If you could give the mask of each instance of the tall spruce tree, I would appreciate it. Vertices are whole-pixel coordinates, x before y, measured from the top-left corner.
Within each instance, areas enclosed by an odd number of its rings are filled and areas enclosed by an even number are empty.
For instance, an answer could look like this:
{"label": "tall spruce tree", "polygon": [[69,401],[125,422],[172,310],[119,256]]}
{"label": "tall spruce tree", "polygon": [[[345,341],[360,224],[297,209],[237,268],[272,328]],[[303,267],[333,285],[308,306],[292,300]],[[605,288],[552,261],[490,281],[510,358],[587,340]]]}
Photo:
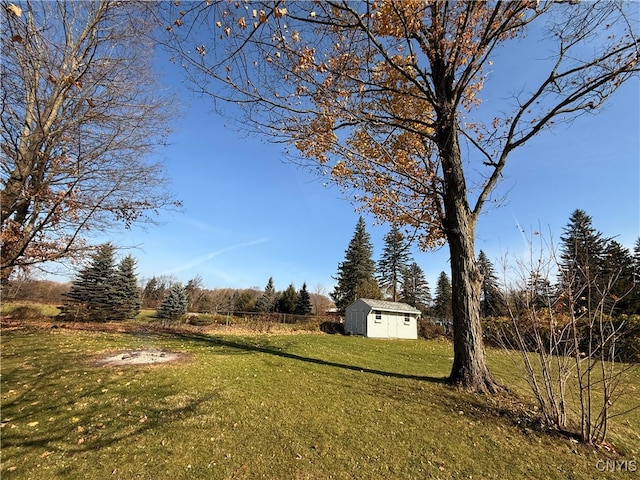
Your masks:
{"label": "tall spruce tree", "polygon": [[429,286],[423,271],[416,262],[412,262],[410,265],[402,270],[401,281],[401,292],[400,297],[401,301],[417,308],[425,314],[430,307],[432,301]]}
{"label": "tall spruce tree", "polygon": [[255,307],[256,311],[266,313],[273,312],[275,308],[276,304],[277,297],[277,293],[274,287],[273,279],[274,278],[270,277],[263,293],[257,299]]}
{"label": "tall spruce tree", "polygon": [[635,242],[633,253],[634,289],[632,293],[632,301],[633,307],[636,313],[640,315],[640,236]]}
{"label": "tall spruce tree", "polygon": [[178,318],[187,312],[188,302],[188,297],[185,289],[181,283],[174,283],[170,288],[157,311],[157,316],[161,318],[172,319]]}
{"label": "tall spruce tree", "polygon": [[408,265],[411,260],[411,256],[408,248],[409,246],[405,239],[403,234],[397,225],[392,225],[391,229],[384,237],[384,247],[380,258],[377,265],[377,277],[378,283],[384,293],[394,301],[398,301],[400,294],[400,290],[399,286],[401,282],[402,272]]}
{"label": "tall spruce tree", "polygon": [[302,289],[298,292],[296,310],[295,308],[295,313],[299,315],[308,315],[312,312],[312,307],[310,295],[307,289],[306,283],[303,283]]}
{"label": "tall spruce tree", "polygon": [[452,308],[452,290],[451,281],[444,271],[439,274],[436,289],[434,303],[434,315],[438,318],[451,323],[453,315]]}
{"label": "tall spruce tree", "polygon": [[570,299],[575,307],[587,307],[587,302],[600,302],[600,293],[602,285],[597,284],[602,280],[602,274],[605,242],[601,233],[595,230],[592,225],[592,218],[582,210],[578,209],[573,212],[561,236],[560,255],[560,288],[566,298]]}
{"label": "tall spruce tree", "polygon": [[359,217],[354,234],[345,253],[345,260],[338,265],[337,284],[331,296],[339,312],[344,313],[346,307],[359,297],[365,296],[370,298],[375,295],[379,296],[379,290],[375,276],[375,263],[372,258],[373,248],[363,217]]}
{"label": "tall spruce tree", "polygon": [[505,313],[505,303],[504,296],[500,288],[497,276],[493,264],[481,249],[478,256],[478,268],[483,277],[481,288],[481,308],[480,312],[482,317],[489,317],[498,316]]}
{"label": "tall spruce tree", "polygon": [[136,261],[133,256],[128,255],[122,259],[118,265],[115,277],[115,284],[116,294],[118,298],[118,304],[116,308],[118,315],[124,319],[135,317],[139,313],[141,306],[140,292],[137,283],[137,279],[135,271]]}
{"label": "tall spruce tree", "polygon": [[633,258],[630,252],[618,242],[614,240],[610,240],[606,245],[604,251],[604,255],[602,276],[603,283],[607,291],[606,300],[616,302],[612,305],[614,314],[638,314],[634,291],[638,287],[634,283],[634,271]]}
{"label": "tall spruce tree", "polygon": [[108,243],[99,246],[91,257],[89,264],[79,271],[77,278],[73,281],[62,314],[67,317],[80,320],[102,322],[118,319],[119,313],[117,309],[120,299],[116,289],[116,275],[114,255],[115,249],[112,244]]}

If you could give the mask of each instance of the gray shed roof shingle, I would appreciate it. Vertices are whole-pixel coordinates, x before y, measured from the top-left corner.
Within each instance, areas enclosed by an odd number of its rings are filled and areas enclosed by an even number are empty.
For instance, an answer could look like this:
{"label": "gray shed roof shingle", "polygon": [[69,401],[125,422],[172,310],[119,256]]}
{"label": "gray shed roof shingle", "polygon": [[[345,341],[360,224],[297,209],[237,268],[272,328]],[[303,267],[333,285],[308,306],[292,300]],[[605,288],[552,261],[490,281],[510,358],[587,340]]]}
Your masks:
{"label": "gray shed roof shingle", "polygon": [[405,303],[395,302],[390,301],[361,298],[361,300],[371,307],[376,310],[387,311],[399,312],[404,313],[416,313],[420,315],[421,311]]}

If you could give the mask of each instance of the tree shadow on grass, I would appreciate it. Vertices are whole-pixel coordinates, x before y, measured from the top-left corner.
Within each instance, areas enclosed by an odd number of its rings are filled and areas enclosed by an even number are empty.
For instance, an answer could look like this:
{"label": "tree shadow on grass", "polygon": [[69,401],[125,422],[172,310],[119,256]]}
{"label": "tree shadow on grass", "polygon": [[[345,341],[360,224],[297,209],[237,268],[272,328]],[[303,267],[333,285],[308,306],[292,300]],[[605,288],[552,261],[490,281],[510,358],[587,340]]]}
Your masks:
{"label": "tree shadow on grass", "polygon": [[205,346],[225,347],[235,349],[242,352],[254,352],[267,354],[289,359],[313,364],[378,375],[391,378],[409,379],[434,383],[447,384],[447,377],[440,377],[417,375],[394,372],[347,364],[297,354],[285,351],[276,347],[270,346],[258,345],[236,339],[232,340],[225,338],[194,334],[183,334],[176,335],[181,339],[196,342]]}
{"label": "tree shadow on grass", "polygon": [[388,378],[406,379],[439,384],[449,387],[438,392],[440,401],[454,412],[463,411],[467,418],[477,421],[483,421],[489,418],[493,418],[516,427],[526,434],[533,431],[558,436],[558,432],[551,431],[542,424],[540,415],[532,409],[531,402],[508,390],[495,395],[488,395],[470,393],[461,391],[450,383],[448,377],[439,377],[408,374],[346,364],[292,353],[274,346],[259,345],[239,339],[231,339],[218,336],[212,336],[189,333],[181,333],[172,337],[197,343],[203,346],[224,347],[234,349],[240,352],[256,352],[313,364],[382,376]]}

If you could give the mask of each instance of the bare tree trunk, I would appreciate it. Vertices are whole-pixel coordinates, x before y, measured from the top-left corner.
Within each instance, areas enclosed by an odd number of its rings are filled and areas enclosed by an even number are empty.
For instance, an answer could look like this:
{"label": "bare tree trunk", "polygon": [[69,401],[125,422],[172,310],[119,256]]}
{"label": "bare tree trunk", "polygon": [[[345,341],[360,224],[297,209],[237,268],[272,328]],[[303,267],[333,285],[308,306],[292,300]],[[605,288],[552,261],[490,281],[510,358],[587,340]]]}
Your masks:
{"label": "bare tree trunk", "polygon": [[449,380],[452,383],[464,389],[482,393],[494,393],[501,389],[490,373],[486,364],[485,352],[480,317],[480,295],[481,277],[476,266],[473,247],[473,232],[467,227],[460,232],[448,235],[451,255],[453,320],[454,326],[454,360]]}
{"label": "bare tree trunk", "polygon": [[445,121],[441,122],[438,134],[438,140],[444,176],[444,199],[446,216],[444,222],[451,258],[452,288],[452,302],[454,333],[454,359],[449,381],[463,389],[481,393],[495,393],[502,389],[489,372],[486,361],[480,316],[480,298],[482,277],[477,267],[474,247],[476,216],[469,208],[467,200],[467,193],[458,140],[454,122],[448,122],[445,116]]}

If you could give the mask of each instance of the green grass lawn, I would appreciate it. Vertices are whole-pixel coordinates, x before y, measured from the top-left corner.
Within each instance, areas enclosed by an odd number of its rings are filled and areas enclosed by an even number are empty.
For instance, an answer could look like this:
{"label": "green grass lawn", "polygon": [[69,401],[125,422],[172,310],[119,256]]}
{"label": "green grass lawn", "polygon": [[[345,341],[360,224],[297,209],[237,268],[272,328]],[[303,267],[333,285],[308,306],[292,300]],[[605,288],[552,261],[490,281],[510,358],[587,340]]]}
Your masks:
{"label": "green grass lawn", "polygon": [[[3,479],[224,479],[241,478],[296,479],[530,478],[553,479],[636,478],[639,473],[599,472],[597,460],[610,458],[606,452],[536,430],[523,415],[512,414],[513,401],[462,393],[442,383],[450,370],[452,349],[447,341],[384,341],[336,335],[174,336],[73,331],[60,329],[3,330],[2,334],[1,393],[1,474]],[[99,354],[134,348],[160,348],[183,352],[189,358],[178,363],[149,366],[105,367],[94,363]],[[612,440],[619,450],[618,459],[640,461],[640,411],[614,419]],[[516,391],[527,409],[526,385],[504,352],[489,351],[490,366],[498,378]],[[640,388],[640,378],[634,378],[632,388]]]}

